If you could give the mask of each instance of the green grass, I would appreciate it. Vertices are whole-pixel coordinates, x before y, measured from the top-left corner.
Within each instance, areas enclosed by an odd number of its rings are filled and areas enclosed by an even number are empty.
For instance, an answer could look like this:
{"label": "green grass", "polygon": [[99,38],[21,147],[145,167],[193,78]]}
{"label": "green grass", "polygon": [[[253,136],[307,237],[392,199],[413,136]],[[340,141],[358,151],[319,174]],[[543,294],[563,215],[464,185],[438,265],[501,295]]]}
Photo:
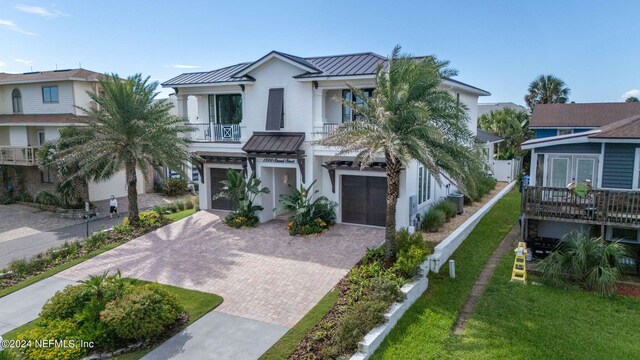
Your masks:
{"label": "green grass", "polygon": [[339,290],[333,289],[328,293],[292,328],[275,344],[264,354],[259,359],[266,360],[287,359],[291,353],[295,350],[297,346],[311,330],[333,307],[339,297]]}
{"label": "green grass", "polygon": [[[547,359],[602,359],[635,358],[640,351],[640,344],[637,340],[640,323],[640,300],[622,297],[604,298],[594,294],[578,290],[563,290],[530,283],[526,285],[510,282],[513,254],[509,253],[502,258],[462,335],[453,335],[452,329],[460,309],[466,300],[473,284],[490,254],[515,222],[518,214],[519,194],[512,191],[492,209],[453,256],[456,261],[457,278],[452,280],[442,275],[430,276],[429,291],[416,302],[398,323],[381,347],[374,355],[373,359]],[[446,274],[448,269],[442,268],[441,273]]]}
{"label": "green grass", "polygon": [[175,222],[189,216],[194,214],[195,213],[195,209],[188,209],[186,210],[185,210],[174,213],[167,215],[167,219],[168,218]]}
{"label": "green grass", "polygon": [[[177,296],[180,302],[183,306],[185,310],[189,315],[188,326],[215,308],[223,302],[222,297],[212,294],[161,284],[169,292]],[[16,339],[17,335],[36,326],[38,319],[35,320],[2,335],[3,338],[10,340]],[[154,349],[143,349],[138,351],[115,357],[112,359],[125,360],[139,359]],[[141,280],[134,280],[133,284],[140,285],[149,283]]]}
{"label": "green grass", "polygon": [[374,355],[373,359],[439,359],[448,357],[451,352],[449,346],[454,336],[451,331],[460,309],[464,303],[475,281],[491,254],[516,222],[520,211],[520,194],[516,191],[511,191],[488,212],[451,258],[456,259],[456,279],[448,279],[448,263],[440,270],[440,274],[429,274],[429,291],[419,298],[400,320]]}
{"label": "green grass", "polygon": [[122,244],[122,242],[108,244],[102,248],[93,251],[69,262],[56,266],[44,272],[13,285],[13,286],[0,290],[0,298],[47,278],[52,276],[71,267],[112,249]]}

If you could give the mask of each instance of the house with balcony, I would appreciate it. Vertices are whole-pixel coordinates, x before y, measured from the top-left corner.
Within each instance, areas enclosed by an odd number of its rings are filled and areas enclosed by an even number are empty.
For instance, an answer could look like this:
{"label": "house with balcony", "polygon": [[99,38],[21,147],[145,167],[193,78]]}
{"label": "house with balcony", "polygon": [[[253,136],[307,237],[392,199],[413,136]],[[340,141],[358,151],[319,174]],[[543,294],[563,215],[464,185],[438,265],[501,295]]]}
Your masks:
{"label": "house with balcony", "polygon": [[[66,70],[42,71],[18,74],[0,73],[0,166],[3,176],[2,190],[11,189],[16,192],[25,192],[33,196],[40,191],[55,192],[55,185],[62,180],[57,178],[55,169],[42,169],[38,167],[37,151],[45,142],[58,140],[60,134],[59,129],[69,126],[83,126],[87,119],[82,109],[94,106],[87,92],[99,92],[98,80],[102,74],[84,69],[68,69]],[[124,170],[109,180],[101,183],[90,182],[87,186],[89,199],[93,201],[106,199],[111,195],[126,196]],[[138,189],[142,193],[150,187],[141,181]]]}
{"label": "house with balcony", "polygon": [[[185,73],[164,82],[163,86],[175,90],[178,115],[190,121],[195,130],[191,135],[191,151],[198,154],[204,161],[194,165],[198,171],[200,204],[202,209],[230,209],[231,204],[225,199],[211,200],[221,189],[220,181],[225,179],[227,169],[234,169],[249,174],[254,172],[272,192],[261,195],[260,201],[265,210],[259,213],[263,222],[281,215],[273,210],[277,205],[280,195],[288,192],[288,185],[297,186],[317,181],[314,187],[322,194],[338,203],[337,218],[339,222],[378,226],[384,226],[386,213],[386,182],[383,158],[361,170],[352,157],[336,157],[337,149],[318,145],[314,142],[334,130],[343,122],[358,121],[358,115],[340,103],[340,99],[354,99],[347,83],[362,89],[365,93],[373,91],[375,84],[374,78],[377,65],[386,65],[387,58],[374,53],[365,53],[310,57],[300,57],[276,51],[272,51],[259,59],[205,72]],[[413,226],[417,214],[455,189],[455,185],[447,181],[438,187],[429,172],[416,162],[405,169],[402,174],[396,224],[400,227]],[[469,127],[475,133],[477,126],[477,109],[478,97],[491,95],[486,91],[453,79],[444,79],[441,85],[469,109]],[[188,101],[194,97],[197,101],[197,115],[189,114]]]}
{"label": "house with balcony", "polygon": [[[591,104],[541,104],[536,106],[530,121],[531,127],[536,130],[536,137],[522,144],[523,149],[531,150],[530,184],[523,191],[522,210],[524,239],[541,255],[547,252],[558,240],[571,231],[584,231],[608,241],[619,240],[629,244],[640,245],[640,103],[595,103]],[[576,186],[581,186],[583,191],[576,191]]]}

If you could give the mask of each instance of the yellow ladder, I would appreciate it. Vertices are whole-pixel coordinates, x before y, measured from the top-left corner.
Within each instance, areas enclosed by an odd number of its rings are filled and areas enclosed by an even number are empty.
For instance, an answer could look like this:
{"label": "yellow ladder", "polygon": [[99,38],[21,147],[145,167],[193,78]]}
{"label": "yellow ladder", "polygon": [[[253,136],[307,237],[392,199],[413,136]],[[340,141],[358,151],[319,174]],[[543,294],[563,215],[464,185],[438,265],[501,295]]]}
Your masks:
{"label": "yellow ladder", "polygon": [[527,250],[525,242],[519,242],[518,247],[514,250],[515,254],[515,258],[514,263],[512,274],[511,281],[519,281],[525,284],[527,280],[526,265],[526,256]]}

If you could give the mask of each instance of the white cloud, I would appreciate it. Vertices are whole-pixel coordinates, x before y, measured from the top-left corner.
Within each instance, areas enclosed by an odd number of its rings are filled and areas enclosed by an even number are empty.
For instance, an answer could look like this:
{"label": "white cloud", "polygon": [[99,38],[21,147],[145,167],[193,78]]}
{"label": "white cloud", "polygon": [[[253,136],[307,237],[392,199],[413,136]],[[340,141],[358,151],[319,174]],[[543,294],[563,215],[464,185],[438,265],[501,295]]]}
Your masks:
{"label": "white cloud", "polygon": [[47,17],[54,18],[60,16],[70,16],[58,10],[52,9],[52,10],[42,7],[37,6],[17,5],[15,8],[20,11],[31,14],[38,15],[43,17]]}
{"label": "white cloud", "polygon": [[20,59],[14,59],[15,62],[21,63],[26,65],[30,65],[34,62],[32,60]]}
{"label": "white cloud", "polygon": [[622,99],[625,100],[630,97],[633,97],[640,98],[640,89],[633,89],[626,92],[622,95]]}
{"label": "white cloud", "polygon": [[0,19],[0,26],[2,26],[9,30],[10,30],[21,33],[27,35],[34,36],[38,34],[31,32],[25,30],[21,28],[16,24],[12,21],[8,20]]}
{"label": "white cloud", "polygon": [[189,69],[200,68],[200,66],[192,65],[185,65],[177,64],[173,64],[169,66],[180,69]]}

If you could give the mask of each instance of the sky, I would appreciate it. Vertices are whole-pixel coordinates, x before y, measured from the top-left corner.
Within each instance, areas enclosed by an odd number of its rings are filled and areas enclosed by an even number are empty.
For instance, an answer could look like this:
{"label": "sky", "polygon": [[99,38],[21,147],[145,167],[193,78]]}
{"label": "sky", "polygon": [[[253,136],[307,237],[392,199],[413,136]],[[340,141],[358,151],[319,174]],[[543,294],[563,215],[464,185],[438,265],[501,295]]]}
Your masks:
{"label": "sky", "polygon": [[[622,101],[628,95],[640,96],[640,44],[637,39],[640,1],[515,1],[379,1],[323,0],[287,1],[169,1],[159,0],[115,1],[74,1],[0,0],[0,71],[13,73],[82,67],[93,71],[115,73],[124,76],[141,73],[161,82],[185,72],[207,71],[241,62],[256,60],[273,49],[303,57],[372,51],[387,56],[396,44],[412,55],[434,55],[449,62],[459,73],[456,79],[491,92],[492,96],[480,98],[480,102],[514,102],[521,105],[529,83],[539,74],[552,74],[562,79],[571,90],[570,102],[599,102]],[[159,97],[166,97],[172,90],[164,89]]]}

